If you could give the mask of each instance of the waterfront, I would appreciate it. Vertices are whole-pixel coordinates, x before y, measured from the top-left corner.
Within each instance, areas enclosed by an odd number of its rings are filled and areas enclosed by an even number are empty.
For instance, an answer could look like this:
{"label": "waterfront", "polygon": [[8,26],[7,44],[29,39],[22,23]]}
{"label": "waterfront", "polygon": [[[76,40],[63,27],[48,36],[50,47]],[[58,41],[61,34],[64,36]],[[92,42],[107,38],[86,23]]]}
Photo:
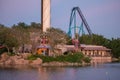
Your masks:
{"label": "waterfront", "polygon": [[120,75],[119,77],[120,71],[120,63],[108,63],[106,64],[101,64],[92,66],[80,67],[42,67],[36,68],[26,67],[20,68],[22,67],[18,68],[0,68],[0,80],[120,80]]}

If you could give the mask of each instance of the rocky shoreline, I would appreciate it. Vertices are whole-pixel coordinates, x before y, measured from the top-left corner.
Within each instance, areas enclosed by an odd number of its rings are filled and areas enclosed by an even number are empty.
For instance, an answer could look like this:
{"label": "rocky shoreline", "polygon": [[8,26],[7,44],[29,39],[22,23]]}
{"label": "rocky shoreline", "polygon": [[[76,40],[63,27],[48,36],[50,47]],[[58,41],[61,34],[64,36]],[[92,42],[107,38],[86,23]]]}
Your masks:
{"label": "rocky shoreline", "polygon": [[27,60],[27,57],[31,55],[32,54],[26,54],[28,53],[18,55],[10,56],[6,53],[5,53],[1,55],[0,58],[0,65],[41,65],[42,63],[42,59],[38,58],[35,60]]}
{"label": "rocky shoreline", "polygon": [[29,60],[26,58],[32,54],[26,54],[28,53],[18,55],[10,56],[6,54],[8,53],[5,53],[1,55],[0,58],[0,66],[5,67],[22,67],[26,66],[29,67],[27,66],[36,67],[45,66],[43,67],[48,66],[53,66],[57,67],[61,66],[59,67],[64,66],[86,66],[90,65],[90,63],[86,63],[82,62],[83,63],[77,63],[63,62],[55,62],[57,61],[51,62],[43,63],[42,59],[38,58],[35,60]]}

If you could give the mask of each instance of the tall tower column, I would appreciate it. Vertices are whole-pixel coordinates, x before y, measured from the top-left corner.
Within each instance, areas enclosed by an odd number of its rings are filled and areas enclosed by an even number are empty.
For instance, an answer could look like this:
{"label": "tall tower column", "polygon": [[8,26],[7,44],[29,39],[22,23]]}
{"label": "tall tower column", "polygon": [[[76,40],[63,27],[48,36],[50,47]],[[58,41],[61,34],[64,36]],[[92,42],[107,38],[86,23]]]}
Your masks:
{"label": "tall tower column", "polygon": [[41,19],[42,31],[44,32],[48,31],[46,30],[50,28],[50,2],[51,4],[50,0],[41,0]]}

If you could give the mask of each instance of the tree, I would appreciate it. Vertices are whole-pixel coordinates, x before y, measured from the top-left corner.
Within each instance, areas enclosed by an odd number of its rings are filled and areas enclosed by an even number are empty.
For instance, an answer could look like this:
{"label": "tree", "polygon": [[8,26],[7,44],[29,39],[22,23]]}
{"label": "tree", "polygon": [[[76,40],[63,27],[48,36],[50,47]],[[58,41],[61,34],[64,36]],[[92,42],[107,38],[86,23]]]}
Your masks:
{"label": "tree", "polygon": [[105,38],[101,35],[93,34],[91,39],[88,35],[84,35],[79,38],[79,40],[81,43],[82,44],[88,44],[97,45],[101,45],[111,49],[111,53],[113,56],[114,57],[119,58],[120,56],[120,38],[114,39],[113,37],[112,40]]}
{"label": "tree", "polygon": [[101,35],[93,34],[92,36],[86,35],[84,35],[80,37],[79,38],[80,43],[85,44],[99,45],[103,45],[103,46],[108,44],[109,40],[105,38]]}
{"label": "tree", "polygon": [[47,32],[48,37],[50,40],[49,39],[50,43],[50,44],[53,48],[54,47],[58,44],[66,44],[67,43],[67,39],[68,37],[66,33],[60,29],[56,28],[50,28]]}
{"label": "tree", "polygon": [[18,23],[18,25],[14,25],[12,26],[12,30],[11,30],[14,35],[18,41],[20,45],[26,44],[29,43],[30,37],[29,39],[29,34],[28,27],[29,29],[28,25],[27,25],[24,23],[20,23],[22,22]]}
{"label": "tree", "polygon": [[120,38],[114,39],[113,37],[111,41],[110,40],[110,45],[109,46],[112,50],[113,57],[119,58],[120,56]]}
{"label": "tree", "polygon": [[12,30],[11,29],[6,27],[2,27],[0,30],[0,44],[5,46],[5,47],[9,50],[7,51],[12,50],[13,47],[17,47],[18,45],[18,43],[16,42],[18,42],[15,36],[14,35],[13,33],[12,35]]}

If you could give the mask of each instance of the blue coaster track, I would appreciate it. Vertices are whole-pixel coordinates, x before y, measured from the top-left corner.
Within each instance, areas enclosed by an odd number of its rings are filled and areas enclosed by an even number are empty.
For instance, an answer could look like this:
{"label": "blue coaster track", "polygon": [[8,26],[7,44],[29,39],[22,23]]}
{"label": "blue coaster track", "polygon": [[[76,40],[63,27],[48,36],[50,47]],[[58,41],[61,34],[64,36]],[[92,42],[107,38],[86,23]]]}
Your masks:
{"label": "blue coaster track", "polygon": [[[92,35],[92,32],[86,20],[81,11],[79,7],[74,7],[72,10],[70,18],[69,29],[68,34],[72,39],[72,30],[74,30],[74,35],[75,37],[73,38],[77,39],[78,37],[76,37],[76,34],[79,36],[81,31],[83,35],[84,34],[85,34],[83,27],[84,27],[84,25],[87,30],[90,36]],[[82,21],[80,26],[77,26],[76,22],[77,18],[76,20],[76,16],[77,12],[81,20]],[[73,25],[75,26],[72,26]]]}

